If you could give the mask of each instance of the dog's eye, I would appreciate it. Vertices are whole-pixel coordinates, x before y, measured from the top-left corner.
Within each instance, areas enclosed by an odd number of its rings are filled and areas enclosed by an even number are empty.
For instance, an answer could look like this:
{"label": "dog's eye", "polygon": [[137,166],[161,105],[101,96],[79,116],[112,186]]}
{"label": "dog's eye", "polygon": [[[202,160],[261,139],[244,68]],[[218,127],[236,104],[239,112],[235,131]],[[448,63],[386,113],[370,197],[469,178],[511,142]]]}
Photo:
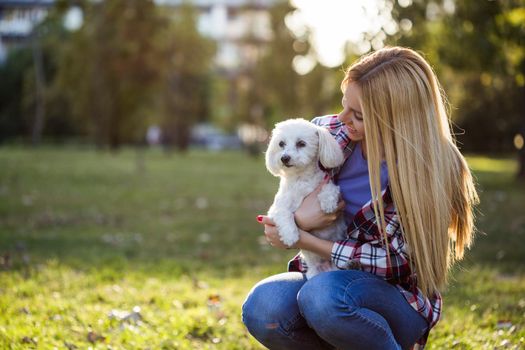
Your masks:
{"label": "dog's eye", "polygon": [[285,146],[287,144],[283,141],[281,141],[280,140],[279,145],[281,148]]}
{"label": "dog's eye", "polygon": [[296,144],[296,147],[299,148],[305,147],[306,146],[306,142],[305,142],[301,140],[302,141],[298,141]]}

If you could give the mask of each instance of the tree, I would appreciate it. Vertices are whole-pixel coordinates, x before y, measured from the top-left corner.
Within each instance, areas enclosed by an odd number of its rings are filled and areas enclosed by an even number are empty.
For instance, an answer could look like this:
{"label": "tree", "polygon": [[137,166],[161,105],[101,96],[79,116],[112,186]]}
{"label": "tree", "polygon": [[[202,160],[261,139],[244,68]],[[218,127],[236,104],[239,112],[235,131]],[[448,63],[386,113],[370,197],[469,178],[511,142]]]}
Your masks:
{"label": "tree", "polygon": [[160,74],[165,68],[166,62],[163,58],[163,51],[159,43],[159,36],[163,28],[163,22],[152,0],[114,0],[98,2],[87,1],[83,3],[84,23],[80,30],[74,34],[62,53],[59,72],[56,80],[57,88],[65,93],[75,117],[94,137],[99,146],[108,146],[112,149],[116,149],[124,142],[136,142],[142,140],[148,122],[144,112],[151,103],[159,85]]}
{"label": "tree", "polygon": [[28,117],[23,104],[24,78],[32,64],[32,57],[30,49],[20,49],[11,52],[5,62],[0,68],[0,143],[21,135],[27,134],[30,129],[31,121]]}
{"label": "tree", "polygon": [[273,127],[274,122],[296,116],[302,111],[300,89],[302,78],[296,71],[293,65],[294,59],[298,56],[307,54],[310,49],[308,41],[308,33],[300,37],[296,37],[292,31],[285,25],[286,16],[296,9],[286,2],[277,2],[270,10],[271,26],[273,37],[266,49],[265,53],[256,67],[255,78],[255,88],[260,94],[259,99],[264,101],[264,108],[268,126]]}
{"label": "tree", "polygon": [[[467,0],[454,2],[447,1],[437,2],[420,0],[405,8],[396,5],[393,13],[400,24],[410,18],[413,29],[399,32],[390,42],[410,46],[428,53],[430,60],[438,69],[453,106],[452,115],[456,123],[467,132],[458,138],[465,150],[488,152],[511,150],[514,136],[525,128],[525,13],[522,0],[490,1]],[[523,148],[520,154],[520,177],[525,178],[525,157]]]}
{"label": "tree", "polygon": [[[271,27],[273,37],[266,47],[261,58],[254,67],[252,75],[253,83],[249,84],[247,90],[250,94],[248,100],[251,107],[260,106],[254,110],[263,115],[258,119],[254,117],[252,112],[250,121],[268,128],[273,128],[274,123],[292,117],[302,117],[307,119],[340,110],[341,98],[340,83],[344,74],[340,67],[331,68],[323,66],[318,62],[316,53],[310,42],[311,31],[307,29],[299,33],[293,32],[286,24],[287,16],[294,14],[295,8],[286,2],[278,2],[270,9]],[[309,71],[299,74],[296,63],[302,60],[313,66]],[[243,115],[250,115],[245,111]]]}
{"label": "tree", "polygon": [[[293,61],[296,56],[307,53],[309,46],[306,37],[297,38],[285,24],[285,17],[295,9],[287,2],[277,2],[269,8],[269,19],[270,35],[266,36],[257,30],[257,21],[261,19],[259,11],[249,6],[240,10],[246,21],[253,20],[252,27],[238,43],[242,51],[250,53],[249,57],[242,61],[230,83],[230,103],[234,105],[235,123],[246,123],[267,129],[272,127],[275,122],[298,115],[301,109],[300,94],[299,88],[301,77],[293,68]],[[260,153],[254,148],[255,154]]]}
{"label": "tree", "polygon": [[211,82],[210,73],[212,60],[214,52],[214,46],[210,40],[203,37],[196,28],[196,11],[190,4],[184,4],[171,12],[167,12],[170,17],[165,19],[168,30],[164,32],[163,43],[163,60],[168,63],[163,67],[166,79],[161,82],[163,89],[162,97],[163,113],[162,123],[163,127],[163,141],[168,148],[174,145],[181,151],[186,150],[189,145],[191,128],[195,121],[208,118],[210,101],[209,92]]}

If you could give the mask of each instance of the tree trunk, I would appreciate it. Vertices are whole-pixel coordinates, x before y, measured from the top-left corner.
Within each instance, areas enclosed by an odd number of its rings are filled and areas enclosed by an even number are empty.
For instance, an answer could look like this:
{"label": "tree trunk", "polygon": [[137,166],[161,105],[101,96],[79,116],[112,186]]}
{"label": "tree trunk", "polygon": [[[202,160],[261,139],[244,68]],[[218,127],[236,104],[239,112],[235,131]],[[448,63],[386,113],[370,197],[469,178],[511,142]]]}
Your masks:
{"label": "tree trunk", "polygon": [[32,49],[35,74],[35,115],[32,133],[32,142],[34,146],[38,145],[41,141],[45,118],[45,78],[44,74],[42,53],[39,41],[38,29],[34,27],[32,35]]}
{"label": "tree trunk", "polygon": [[186,152],[188,150],[190,141],[190,126],[185,123],[178,123],[180,124],[176,127],[175,134],[175,141],[178,151],[182,152]]}
{"label": "tree trunk", "polygon": [[[517,179],[523,181],[525,181],[525,145],[521,145],[521,149],[518,150],[518,161],[519,163],[518,168]],[[521,105],[522,107],[522,117],[520,134],[525,140],[525,105],[522,101]],[[525,97],[525,87],[522,87],[521,90],[523,96]]]}
{"label": "tree trunk", "polygon": [[[517,179],[523,181],[525,181],[525,145],[522,145],[521,149],[518,150],[518,168]],[[525,138],[525,125],[523,125],[520,133],[523,138]],[[525,120],[523,123],[525,124]]]}
{"label": "tree trunk", "polygon": [[517,177],[520,180],[525,181],[525,147],[523,147],[519,152],[519,156],[518,161],[519,159],[519,165]]}

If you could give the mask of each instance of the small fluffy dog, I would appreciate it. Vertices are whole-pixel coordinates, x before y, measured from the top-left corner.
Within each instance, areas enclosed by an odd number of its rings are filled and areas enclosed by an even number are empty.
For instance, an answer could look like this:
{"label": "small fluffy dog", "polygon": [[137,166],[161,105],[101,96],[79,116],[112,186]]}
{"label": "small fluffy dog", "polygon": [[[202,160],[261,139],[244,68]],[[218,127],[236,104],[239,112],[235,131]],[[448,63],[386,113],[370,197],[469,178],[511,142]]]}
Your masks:
{"label": "small fluffy dog", "polygon": [[[344,157],[339,145],[328,131],[303,119],[291,119],[276,124],[265,156],[266,166],[270,173],[281,178],[279,189],[267,215],[272,218],[278,228],[282,242],[289,246],[297,242],[299,238],[299,230],[294,219],[294,214],[305,198],[309,194],[322,182],[326,173],[320,168],[319,163],[325,168],[333,168],[341,165],[344,161]],[[331,182],[325,184],[318,195],[318,199],[322,210],[327,213],[332,213],[336,210],[339,199],[339,188]],[[302,257],[308,268],[306,275],[308,279],[323,271],[330,270],[331,266],[330,262],[311,252],[301,251]],[[321,238],[334,241],[345,238],[346,227],[343,216],[332,225],[321,230],[310,232]]]}

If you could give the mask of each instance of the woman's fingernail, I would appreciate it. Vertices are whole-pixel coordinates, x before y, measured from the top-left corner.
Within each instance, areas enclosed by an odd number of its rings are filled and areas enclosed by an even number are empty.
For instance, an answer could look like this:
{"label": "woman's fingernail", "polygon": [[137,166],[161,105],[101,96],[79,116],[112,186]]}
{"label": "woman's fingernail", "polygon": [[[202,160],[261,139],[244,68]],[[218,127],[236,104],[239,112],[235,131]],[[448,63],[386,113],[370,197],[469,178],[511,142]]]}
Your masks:
{"label": "woman's fingernail", "polygon": [[257,221],[260,222],[262,222],[263,216],[262,215],[258,215],[257,217]]}
{"label": "woman's fingernail", "polygon": [[327,172],[324,177],[324,180],[327,180],[329,178],[329,174]]}

